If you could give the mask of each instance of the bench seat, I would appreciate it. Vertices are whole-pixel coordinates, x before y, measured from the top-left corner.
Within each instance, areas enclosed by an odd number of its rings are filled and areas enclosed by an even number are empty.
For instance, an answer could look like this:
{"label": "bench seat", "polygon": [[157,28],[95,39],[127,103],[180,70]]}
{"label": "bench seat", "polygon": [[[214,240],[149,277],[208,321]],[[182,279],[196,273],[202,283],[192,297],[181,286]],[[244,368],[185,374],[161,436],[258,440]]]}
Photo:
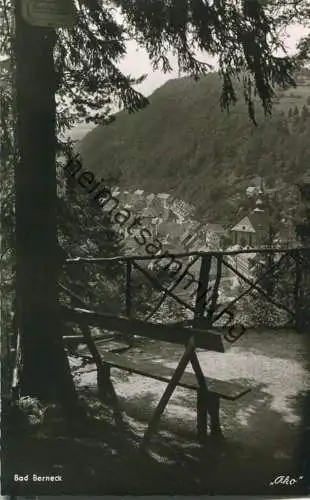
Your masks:
{"label": "bench seat", "polygon": [[[102,361],[109,366],[117,368],[168,383],[171,379],[175,371],[175,369],[164,366],[160,363],[149,361],[136,361],[125,356],[111,353],[101,353]],[[205,377],[206,384],[210,392],[224,399],[234,401],[251,391],[251,388],[237,382],[231,381],[223,381]],[[181,378],[177,385],[185,388],[197,390],[199,388],[197,379],[195,374],[185,372]]]}

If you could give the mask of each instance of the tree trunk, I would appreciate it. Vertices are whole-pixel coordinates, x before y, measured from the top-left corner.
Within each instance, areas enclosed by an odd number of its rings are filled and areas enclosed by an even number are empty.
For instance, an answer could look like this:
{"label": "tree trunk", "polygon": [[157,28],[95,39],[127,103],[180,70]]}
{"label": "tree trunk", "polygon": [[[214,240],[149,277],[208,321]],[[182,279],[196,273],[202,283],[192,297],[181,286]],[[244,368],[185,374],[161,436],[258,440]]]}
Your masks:
{"label": "tree trunk", "polygon": [[58,314],[57,277],[59,269],[56,210],[55,117],[55,77],[53,55],[55,39],[55,31],[50,28],[32,27],[23,20],[20,13],[21,0],[16,2],[16,79],[17,121],[17,145],[19,153],[19,160],[15,167],[16,209],[16,264],[17,286],[17,319],[21,342],[21,359],[19,381],[20,394],[38,397],[42,399],[66,402],[70,405],[75,404],[76,396],[68,362],[62,344],[61,325]]}

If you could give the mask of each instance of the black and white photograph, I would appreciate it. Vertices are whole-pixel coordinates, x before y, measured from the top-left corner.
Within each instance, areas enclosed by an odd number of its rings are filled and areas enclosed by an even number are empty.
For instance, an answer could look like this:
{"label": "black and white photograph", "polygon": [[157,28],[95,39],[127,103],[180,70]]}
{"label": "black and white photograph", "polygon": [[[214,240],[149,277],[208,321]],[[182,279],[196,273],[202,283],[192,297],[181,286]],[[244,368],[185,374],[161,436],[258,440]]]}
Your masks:
{"label": "black and white photograph", "polygon": [[72,496],[90,497],[119,496],[241,495],[287,498],[310,496],[310,0],[0,0],[0,97],[1,385],[1,495],[8,499]]}

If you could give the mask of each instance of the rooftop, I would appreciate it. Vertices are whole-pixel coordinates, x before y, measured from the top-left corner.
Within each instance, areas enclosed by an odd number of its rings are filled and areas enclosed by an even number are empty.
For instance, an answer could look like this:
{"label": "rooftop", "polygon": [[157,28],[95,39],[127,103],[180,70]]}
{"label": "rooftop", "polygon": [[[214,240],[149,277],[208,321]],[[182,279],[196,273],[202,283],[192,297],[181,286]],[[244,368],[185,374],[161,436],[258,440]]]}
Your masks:
{"label": "rooftop", "polygon": [[224,227],[221,224],[217,223],[208,223],[206,226],[206,231],[210,231],[218,233],[224,233],[226,232]]}

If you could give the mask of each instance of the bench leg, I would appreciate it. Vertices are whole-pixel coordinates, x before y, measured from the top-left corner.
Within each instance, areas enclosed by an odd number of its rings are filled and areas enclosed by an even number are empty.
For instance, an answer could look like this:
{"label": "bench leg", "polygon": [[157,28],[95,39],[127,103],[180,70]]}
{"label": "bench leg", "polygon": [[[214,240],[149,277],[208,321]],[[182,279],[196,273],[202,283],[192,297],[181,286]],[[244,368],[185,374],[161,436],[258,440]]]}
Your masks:
{"label": "bench leg", "polygon": [[110,376],[111,371],[109,365],[104,364],[98,370],[97,374],[97,378],[98,390],[99,398],[104,401],[108,398],[110,399],[113,411],[114,418],[117,425],[123,428],[124,426],[123,418],[121,408],[112,382]]}
{"label": "bench leg", "polygon": [[190,338],[185,350],[180,361],[159,402],[157,406],[140,445],[140,450],[145,453],[149,445],[152,437],[156,430],[160,420],[160,418],[166,407],[186,368],[186,367],[190,360],[195,349],[194,338]]}
{"label": "bench leg", "polygon": [[111,384],[110,373],[110,367],[107,365],[103,364],[102,366],[98,367],[97,372],[97,383],[98,393],[100,398],[106,398],[106,397],[109,392]]}
{"label": "bench leg", "polygon": [[214,436],[222,436],[222,432],[220,424],[220,417],[219,413],[220,407],[220,399],[218,395],[209,392],[208,397],[208,403],[207,401],[208,408],[208,412],[210,416],[210,427],[211,435]]}
{"label": "bench leg", "polygon": [[207,409],[208,409],[206,392],[203,388],[199,387],[197,391],[197,439],[200,444],[204,444],[207,437]]}

